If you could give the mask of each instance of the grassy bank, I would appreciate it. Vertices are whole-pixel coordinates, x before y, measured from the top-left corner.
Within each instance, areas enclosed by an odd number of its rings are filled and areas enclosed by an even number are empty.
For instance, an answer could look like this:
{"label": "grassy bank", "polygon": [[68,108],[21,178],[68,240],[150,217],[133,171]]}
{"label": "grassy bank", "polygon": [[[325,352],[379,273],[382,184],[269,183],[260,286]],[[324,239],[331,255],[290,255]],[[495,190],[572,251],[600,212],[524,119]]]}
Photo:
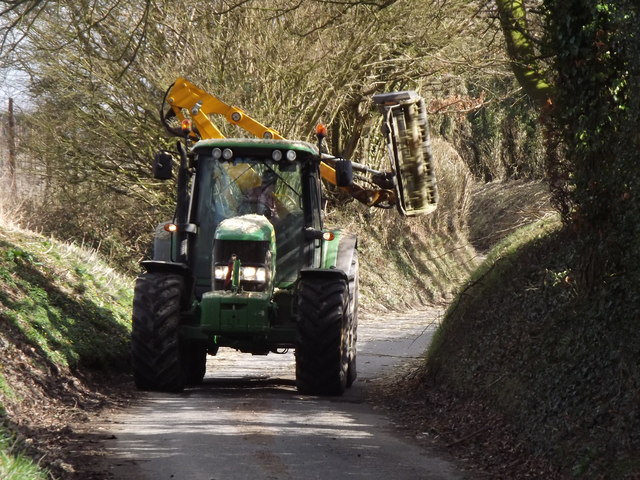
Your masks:
{"label": "grassy bank", "polygon": [[95,253],[26,231],[3,221],[0,225],[0,350],[3,356],[0,371],[0,412],[2,420],[0,435],[0,477],[4,479],[44,478],[65,470],[66,464],[55,461],[55,443],[47,444],[48,435],[65,428],[65,424],[84,404],[100,402],[100,395],[91,388],[89,378],[95,372],[121,372],[126,370],[128,361],[128,334],[130,326],[131,281],[119,275],[101,261]]}
{"label": "grassy bank", "polygon": [[48,471],[36,463],[29,457],[23,454],[14,434],[5,428],[0,431],[0,478],[8,480],[44,480],[48,478]]}
{"label": "grassy bank", "polygon": [[[428,386],[431,390],[453,392],[461,403],[472,402],[488,406],[487,417],[496,414],[508,424],[513,435],[511,448],[520,447],[523,454],[547,461],[555,478],[632,479],[640,475],[640,417],[639,412],[640,370],[638,366],[640,335],[637,325],[638,301],[634,286],[623,284],[630,279],[613,279],[601,289],[586,295],[576,286],[579,281],[567,267],[574,252],[574,238],[549,219],[516,232],[496,246],[450,307],[430,350],[420,386]],[[476,419],[472,429],[474,448],[480,451],[503,434],[492,432],[490,420],[479,432]],[[527,469],[515,475],[510,470],[495,478],[516,478]],[[465,431],[463,419],[457,427]]]}

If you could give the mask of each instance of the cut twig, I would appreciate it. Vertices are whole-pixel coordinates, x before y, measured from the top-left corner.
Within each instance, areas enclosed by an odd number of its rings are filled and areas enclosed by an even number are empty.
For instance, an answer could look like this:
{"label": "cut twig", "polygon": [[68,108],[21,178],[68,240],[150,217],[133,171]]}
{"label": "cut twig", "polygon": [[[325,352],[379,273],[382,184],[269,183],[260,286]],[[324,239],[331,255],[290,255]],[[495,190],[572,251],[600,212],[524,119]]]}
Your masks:
{"label": "cut twig", "polygon": [[465,436],[446,445],[447,448],[451,447],[464,442],[469,439],[474,437],[485,431],[490,427],[487,425]]}

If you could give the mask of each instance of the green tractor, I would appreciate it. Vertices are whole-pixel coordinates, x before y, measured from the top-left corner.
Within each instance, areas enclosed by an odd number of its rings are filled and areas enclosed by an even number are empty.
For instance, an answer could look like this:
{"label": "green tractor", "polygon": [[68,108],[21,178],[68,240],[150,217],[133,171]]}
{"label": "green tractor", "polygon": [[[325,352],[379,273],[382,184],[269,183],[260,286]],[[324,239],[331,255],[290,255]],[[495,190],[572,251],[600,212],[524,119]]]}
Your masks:
{"label": "green tractor", "polygon": [[[392,114],[385,130],[396,162],[404,150],[404,163],[422,163],[408,168],[399,164],[389,172],[379,172],[320,152],[324,131],[318,131],[318,145],[285,139],[246,116],[240,109],[222,110],[219,100],[180,78],[165,95],[165,104],[172,104],[162,118],[170,132],[184,136],[184,142],[178,142],[177,203],[175,217],[157,229],[153,244],[153,259],[142,262],[145,271],[136,279],[131,344],[134,379],[138,389],[177,392],[187,386],[200,384],[205,374],[207,355],[215,355],[222,346],[259,356],[295,349],[297,389],[302,393],[317,395],[340,395],[357,379],[356,352],[358,313],[358,269],[357,238],[341,229],[324,229],[322,215],[322,179],[330,181],[365,203],[387,208],[401,203],[405,214],[422,213],[435,207],[435,186],[424,128],[406,129],[406,123],[416,121],[414,97],[403,110],[407,114],[399,128]],[[231,139],[212,133],[209,113],[223,113],[233,122],[262,138],[252,139]],[[161,151],[154,160],[154,176],[159,179],[171,179],[175,154]],[[371,177],[378,188],[367,190],[355,184],[353,170]],[[410,148],[418,148],[421,157],[409,156]],[[170,125],[175,118],[182,121],[179,129]],[[394,95],[392,105],[402,105]],[[420,208],[411,210],[412,202]]]}

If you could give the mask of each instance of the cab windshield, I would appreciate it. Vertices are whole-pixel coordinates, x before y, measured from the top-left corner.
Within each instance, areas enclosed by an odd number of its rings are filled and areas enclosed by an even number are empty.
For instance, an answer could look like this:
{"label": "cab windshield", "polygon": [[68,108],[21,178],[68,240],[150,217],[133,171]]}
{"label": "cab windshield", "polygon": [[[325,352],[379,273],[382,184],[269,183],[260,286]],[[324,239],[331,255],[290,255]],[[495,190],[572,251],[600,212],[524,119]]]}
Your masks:
{"label": "cab windshield", "polygon": [[304,236],[303,238],[304,220],[302,193],[301,166],[298,162],[278,162],[262,157],[237,157],[231,162],[215,159],[209,155],[200,155],[199,160],[199,170],[196,178],[198,194],[194,214],[194,219],[200,229],[194,246],[196,251],[194,258],[203,259],[192,266],[199,284],[205,291],[209,288],[211,276],[210,265],[214,234],[218,224],[225,219],[248,214],[264,215],[273,224],[276,236],[276,269],[275,284],[295,281],[303,260]]}
{"label": "cab windshield", "polygon": [[289,215],[302,212],[299,164],[289,164],[283,169],[278,163],[246,158],[242,158],[232,163],[212,162],[210,172],[212,188],[210,190],[209,206],[224,218],[248,214],[260,214],[274,221],[286,219]]}

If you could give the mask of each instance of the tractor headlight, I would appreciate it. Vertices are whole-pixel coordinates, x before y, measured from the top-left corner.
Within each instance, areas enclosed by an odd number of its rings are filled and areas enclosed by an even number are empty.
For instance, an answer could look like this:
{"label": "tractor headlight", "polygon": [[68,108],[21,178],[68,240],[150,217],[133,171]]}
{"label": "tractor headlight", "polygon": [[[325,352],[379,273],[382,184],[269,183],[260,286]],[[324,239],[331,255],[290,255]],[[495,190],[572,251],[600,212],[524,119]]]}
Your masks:
{"label": "tractor headlight", "polygon": [[[240,266],[240,280],[253,281],[263,283],[266,281],[266,268],[262,267],[246,266]],[[219,265],[214,266],[214,278],[217,280],[226,280],[229,270],[229,266]]]}
{"label": "tractor headlight", "polygon": [[214,276],[216,280],[225,280],[227,276],[229,270],[228,266],[219,266],[219,265],[214,267]]}
{"label": "tractor headlight", "polygon": [[248,280],[255,280],[256,272],[257,271],[256,267],[248,266],[244,267],[241,267],[240,271],[240,275],[241,279]]}
{"label": "tractor headlight", "polygon": [[263,267],[243,266],[240,270],[240,276],[241,280],[261,282],[264,283],[266,279],[266,269]]}

